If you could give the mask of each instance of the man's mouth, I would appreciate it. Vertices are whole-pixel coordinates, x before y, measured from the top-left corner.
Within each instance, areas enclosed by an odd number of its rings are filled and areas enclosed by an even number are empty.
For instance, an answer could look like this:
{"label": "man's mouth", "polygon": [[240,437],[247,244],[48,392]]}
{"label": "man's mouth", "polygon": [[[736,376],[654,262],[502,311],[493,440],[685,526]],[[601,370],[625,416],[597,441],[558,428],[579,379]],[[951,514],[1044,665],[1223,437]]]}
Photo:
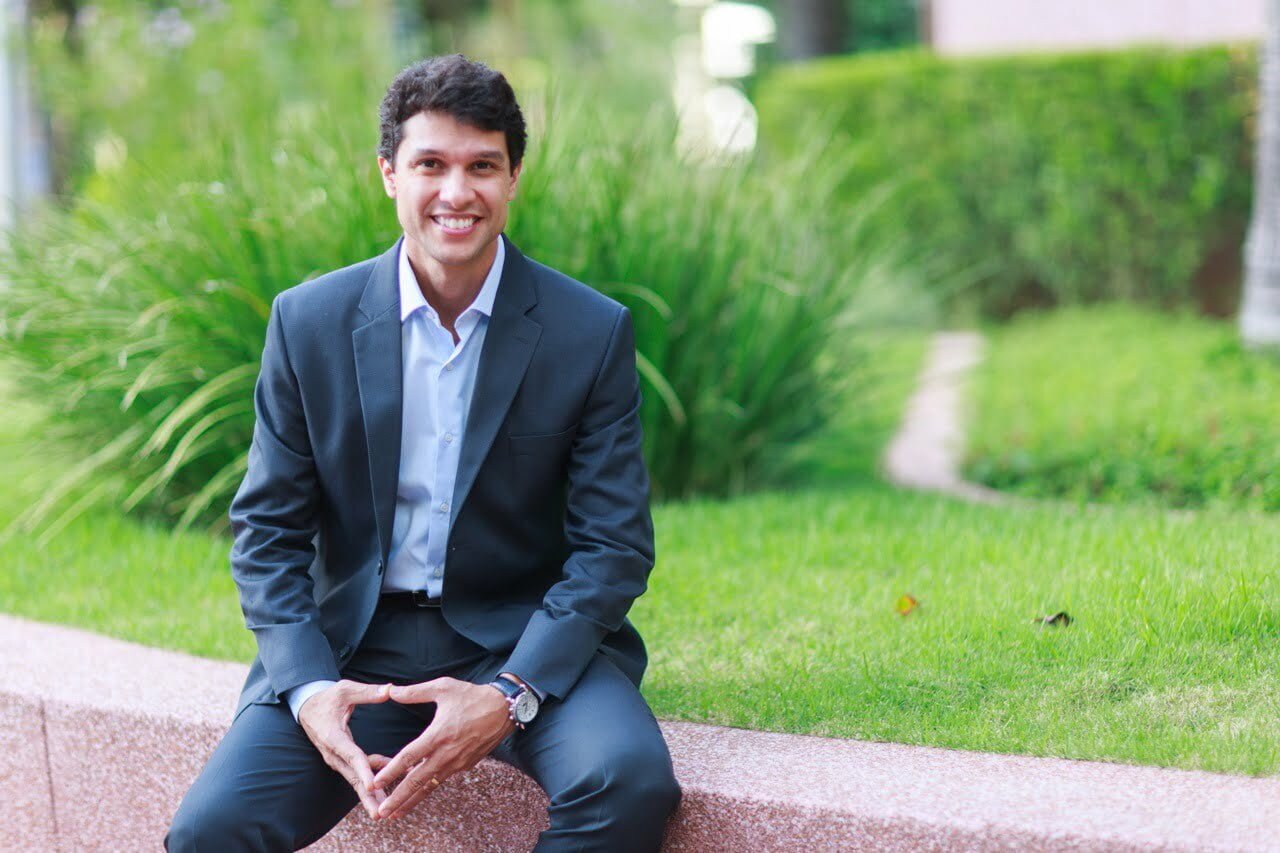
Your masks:
{"label": "man's mouth", "polygon": [[430,217],[445,233],[453,235],[463,235],[471,233],[479,221],[479,217],[467,215],[434,215]]}

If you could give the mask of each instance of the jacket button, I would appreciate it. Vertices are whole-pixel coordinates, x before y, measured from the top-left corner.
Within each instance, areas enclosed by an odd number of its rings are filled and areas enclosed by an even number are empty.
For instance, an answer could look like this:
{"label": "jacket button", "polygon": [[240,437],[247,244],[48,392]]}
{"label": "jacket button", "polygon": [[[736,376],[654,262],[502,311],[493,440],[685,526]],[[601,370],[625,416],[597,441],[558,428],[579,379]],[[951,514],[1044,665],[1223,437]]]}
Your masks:
{"label": "jacket button", "polygon": [[377,572],[380,576],[385,572],[385,561],[379,560],[377,567]]}
{"label": "jacket button", "polygon": [[338,656],[340,661],[345,662],[350,657],[352,649],[350,645],[348,644],[342,647]]}

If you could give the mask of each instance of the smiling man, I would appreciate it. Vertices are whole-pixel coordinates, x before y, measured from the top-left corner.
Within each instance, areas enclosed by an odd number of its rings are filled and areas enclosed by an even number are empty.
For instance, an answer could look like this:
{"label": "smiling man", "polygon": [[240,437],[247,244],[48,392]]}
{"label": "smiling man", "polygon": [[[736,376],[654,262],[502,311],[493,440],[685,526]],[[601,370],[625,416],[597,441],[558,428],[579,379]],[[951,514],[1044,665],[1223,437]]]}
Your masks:
{"label": "smiling man", "polygon": [[247,472],[231,506],[233,574],[258,650],[230,729],[180,805],[165,842],[169,850],[295,850],[322,838],[357,803],[376,823],[401,818],[455,774],[491,754],[531,775],[551,798],[539,850],[655,850],[680,795],[663,737],[638,688],[646,663],[645,646],[625,615],[645,587],[654,558],[631,320],[625,307],[520,253],[502,234],[521,173],[527,131],[515,96],[503,75],[458,55],[419,62],[399,73],[382,102],[379,165],[385,190],[394,201],[404,236],[383,254],[282,292],[272,305],[255,397],[256,421]]}

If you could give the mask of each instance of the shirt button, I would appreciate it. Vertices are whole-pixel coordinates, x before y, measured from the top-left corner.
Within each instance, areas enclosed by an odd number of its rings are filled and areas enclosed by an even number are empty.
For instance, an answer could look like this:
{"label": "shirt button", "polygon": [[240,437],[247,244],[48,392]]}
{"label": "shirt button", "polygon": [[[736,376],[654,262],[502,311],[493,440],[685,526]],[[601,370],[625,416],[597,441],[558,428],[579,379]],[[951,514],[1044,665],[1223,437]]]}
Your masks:
{"label": "shirt button", "polygon": [[447,444],[451,444],[454,437],[452,433],[446,433],[443,438],[444,442]]}
{"label": "shirt button", "polygon": [[450,371],[454,370],[455,364],[454,362],[450,362],[445,365],[445,370]]}
{"label": "shirt button", "polygon": [[447,502],[442,502],[439,508],[441,513],[447,513],[449,509],[449,506]]}
{"label": "shirt button", "polygon": [[433,573],[433,577],[439,579],[442,575],[442,571],[438,566]]}

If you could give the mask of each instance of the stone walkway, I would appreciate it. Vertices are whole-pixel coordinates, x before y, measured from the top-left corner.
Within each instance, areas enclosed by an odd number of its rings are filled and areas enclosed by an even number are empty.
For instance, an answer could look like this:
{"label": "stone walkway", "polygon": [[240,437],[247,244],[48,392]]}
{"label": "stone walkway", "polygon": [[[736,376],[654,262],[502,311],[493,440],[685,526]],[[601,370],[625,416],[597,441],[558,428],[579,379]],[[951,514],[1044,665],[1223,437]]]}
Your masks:
{"label": "stone walkway", "polygon": [[990,503],[1004,503],[1012,500],[1009,496],[964,480],[958,470],[964,449],[964,414],[963,393],[966,376],[983,358],[984,340],[977,332],[941,332],[934,336],[929,354],[898,431],[885,453],[884,468],[889,481],[904,488],[942,492],[968,500]]}

